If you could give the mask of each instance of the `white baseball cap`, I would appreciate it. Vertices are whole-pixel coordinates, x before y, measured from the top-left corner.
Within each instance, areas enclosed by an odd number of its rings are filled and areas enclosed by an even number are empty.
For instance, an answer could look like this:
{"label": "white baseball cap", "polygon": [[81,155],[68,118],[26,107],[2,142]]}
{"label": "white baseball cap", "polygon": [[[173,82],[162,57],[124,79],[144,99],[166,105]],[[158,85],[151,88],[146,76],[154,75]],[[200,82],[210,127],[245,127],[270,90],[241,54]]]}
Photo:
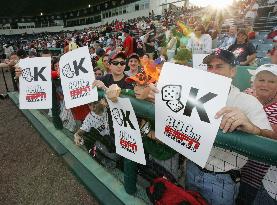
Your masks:
{"label": "white baseball cap", "polygon": [[254,75],[256,76],[259,72],[264,71],[268,71],[277,76],[277,64],[266,64],[259,66],[255,71]]}

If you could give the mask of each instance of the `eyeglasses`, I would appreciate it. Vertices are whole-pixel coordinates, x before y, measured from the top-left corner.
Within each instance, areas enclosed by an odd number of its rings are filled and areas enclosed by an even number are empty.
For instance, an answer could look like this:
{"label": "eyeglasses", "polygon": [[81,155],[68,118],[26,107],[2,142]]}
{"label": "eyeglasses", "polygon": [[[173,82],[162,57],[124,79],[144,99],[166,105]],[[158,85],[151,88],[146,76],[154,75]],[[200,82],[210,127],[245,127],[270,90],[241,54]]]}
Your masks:
{"label": "eyeglasses", "polygon": [[126,65],[126,62],[124,61],[119,61],[121,62],[116,61],[112,61],[111,64],[117,66],[120,64],[122,66]]}

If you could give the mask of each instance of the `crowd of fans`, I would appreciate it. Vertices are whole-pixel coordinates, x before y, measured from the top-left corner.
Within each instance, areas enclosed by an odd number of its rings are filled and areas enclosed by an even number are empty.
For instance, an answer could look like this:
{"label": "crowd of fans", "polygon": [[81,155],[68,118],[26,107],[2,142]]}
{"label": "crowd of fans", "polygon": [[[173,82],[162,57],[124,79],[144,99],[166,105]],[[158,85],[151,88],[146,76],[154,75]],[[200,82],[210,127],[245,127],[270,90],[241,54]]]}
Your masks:
{"label": "crowd of fans", "polygon": [[[200,10],[181,10],[174,11],[166,11],[163,16],[156,16],[152,14],[147,17],[136,18],[125,22],[116,21],[112,23],[93,28],[85,29],[81,31],[27,35],[8,37],[2,37],[6,43],[1,51],[2,58],[7,58],[1,66],[10,66],[14,86],[17,90],[17,82],[14,77],[18,77],[22,71],[16,65],[19,59],[37,56],[42,49],[40,56],[51,56],[50,48],[60,49],[62,54],[83,46],[88,46],[96,78],[93,85],[105,91],[111,100],[116,101],[119,94],[118,90],[130,89],[134,91],[134,96],[138,99],[154,103],[157,90],[155,86],[164,62],[171,62],[188,66],[192,66],[192,54],[208,54],[203,63],[207,64],[207,71],[228,77],[234,78],[237,65],[249,66],[255,64],[256,54],[256,47],[249,41],[259,34],[248,28],[238,29],[236,25],[230,25],[227,33],[221,33],[222,18],[210,17],[208,23],[199,17],[191,14]],[[162,174],[174,181],[178,181],[181,169],[185,169],[181,173],[186,174],[185,188],[198,191],[210,204],[268,204],[277,205],[277,170],[275,166],[251,160],[237,153],[217,147],[213,148],[206,166],[202,168],[188,160],[186,168],[181,166],[184,161],[180,155],[170,148],[158,141],[155,137],[155,129],[150,119],[138,118],[147,159],[147,166],[159,167],[163,170]],[[223,117],[220,127],[224,132],[231,132],[237,130],[277,140],[276,116],[277,110],[277,70],[276,27],[267,35],[274,45],[272,50],[267,53],[272,63],[259,66],[253,74],[253,83],[251,88],[247,89],[247,94],[232,86],[230,90],[227,105],[217,113],[217,117]],[[62,91],[59,81],[59,56],[52,56],[52,77],[55,82],[57,97],[60,109],[60,117],[63,122],[64,127],[75,133],[74,140],[77,145],[84,144],[91,155],[95,155],[96,146],[102,146],[115,156],[114,138],[109,109],[105,99],[68,110],[64,106]],[[245,16],[250,15],[248,11],[256,12],[255,1],[244,2],[249,4],[242,7],[241,2],[236,8],[241,7],[238,13]],[[82,122],[81,127],[77,126],[76,121]]]}

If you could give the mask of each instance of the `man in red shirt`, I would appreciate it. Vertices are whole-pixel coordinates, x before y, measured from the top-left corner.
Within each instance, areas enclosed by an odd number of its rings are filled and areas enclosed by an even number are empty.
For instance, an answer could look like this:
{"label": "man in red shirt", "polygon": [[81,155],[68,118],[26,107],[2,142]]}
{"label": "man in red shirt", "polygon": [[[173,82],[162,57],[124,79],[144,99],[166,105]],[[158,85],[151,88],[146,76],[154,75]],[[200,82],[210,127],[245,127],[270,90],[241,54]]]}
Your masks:
{"label": "man in red shirt", "polygon": [[134,42],[133,42],[134,40],[129,33],[129,29],[125,28],[123,30],[125,39],[123,43],[123,47],[126,58],[127,57],[131,54],[134,53]]}

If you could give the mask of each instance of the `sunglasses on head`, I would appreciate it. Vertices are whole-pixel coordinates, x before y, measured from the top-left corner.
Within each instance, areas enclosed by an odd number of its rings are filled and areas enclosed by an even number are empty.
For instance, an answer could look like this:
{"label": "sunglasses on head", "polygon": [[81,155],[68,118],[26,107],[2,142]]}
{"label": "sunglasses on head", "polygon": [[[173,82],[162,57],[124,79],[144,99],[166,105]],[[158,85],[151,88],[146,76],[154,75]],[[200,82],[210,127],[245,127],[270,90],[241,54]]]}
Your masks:
{"label": "sunglasses on head", "polygon": [[119,61],[121,62],[116,61],[112,61],[111,64],[117,66],[120,64],[122,66],[126,65],[126,62],[124,61]]}

